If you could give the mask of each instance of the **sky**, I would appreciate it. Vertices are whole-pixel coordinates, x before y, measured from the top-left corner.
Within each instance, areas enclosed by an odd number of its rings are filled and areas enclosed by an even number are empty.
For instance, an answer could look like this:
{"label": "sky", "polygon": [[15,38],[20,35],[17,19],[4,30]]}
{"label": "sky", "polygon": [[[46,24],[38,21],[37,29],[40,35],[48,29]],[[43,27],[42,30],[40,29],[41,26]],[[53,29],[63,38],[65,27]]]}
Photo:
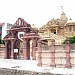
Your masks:
{"label": "sky", "polygon": [[33,24],[37,27],[39,28],[40,27],[44,25],[53,18],[57,19],[58,17],[59,19],[62,12],[61,6],[63,6],[63,11],[67,14],[65,15],[69,18],[75,19],[75,14],[74,16],[75,12],[75,0],[0,0],[0,22],[2,22],[14,24],[19,17],[23,18],[26,22],[32,25]]}

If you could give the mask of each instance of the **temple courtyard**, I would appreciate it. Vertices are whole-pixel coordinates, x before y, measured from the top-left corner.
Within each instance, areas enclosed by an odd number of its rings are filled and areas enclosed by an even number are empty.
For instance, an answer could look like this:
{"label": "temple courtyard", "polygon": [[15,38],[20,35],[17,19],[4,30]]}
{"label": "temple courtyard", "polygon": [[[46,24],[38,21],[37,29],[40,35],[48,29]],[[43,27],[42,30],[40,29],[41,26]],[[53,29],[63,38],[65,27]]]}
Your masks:
{"label": "temple courtyard", "polygon": [[[75,68],[67,68],[69,69],[65,68],[59,68],[45,67],[38,67],[37,65],[37,61],[33,60],[21,60],[15,59],[17,60],[13,59],[0,59],[0,71],[2,69],[9,69],[18,70],[29,71],[41,73],[52,73],[52,75],[55,74],[55,75],[59,74],[64,75],[75,75]],[[5,70],[5,71],[6,71],[7,70]],[[3,75],[4,75],[4,74],[3,73]],[[10,74],[9,73],[9,75],[10,75]],[[27,75],[27,74],[26,73],[26,75]],[[32,73],[32,75],[33,75],[33,74]]]}

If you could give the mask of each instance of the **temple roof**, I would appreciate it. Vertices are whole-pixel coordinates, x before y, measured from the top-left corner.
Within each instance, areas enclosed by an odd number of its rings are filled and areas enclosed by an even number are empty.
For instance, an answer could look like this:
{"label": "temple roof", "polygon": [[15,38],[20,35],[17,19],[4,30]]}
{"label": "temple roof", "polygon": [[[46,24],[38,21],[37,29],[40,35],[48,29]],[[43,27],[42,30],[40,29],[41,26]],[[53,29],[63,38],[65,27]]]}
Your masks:
{"label": "temple roof", "polygon": [[13,38],[11,33],[8,34],[2,39],[7,40],[9,39],[9,40]]}
{"label": "temple roof", "polygon": [[23,27],[31,27],[30,24],[29,24],[22,18],[18,18],[18,20],[12,25],[11,29]]}
{"label": "temple roof", "polygon": [[26,34],[22,36],[24,37],[22,38],[29,38],[38,37],[38,36],[34,29],[30,27],[32,26],[26,22],[23,18],[18,18],[18,20],[14,23],[16,24],[13,24],[11,28],[9,30],[9,34],[7,34],[4,38],[4,40],[7,40],[18,39],[18,32],[24,32]]}

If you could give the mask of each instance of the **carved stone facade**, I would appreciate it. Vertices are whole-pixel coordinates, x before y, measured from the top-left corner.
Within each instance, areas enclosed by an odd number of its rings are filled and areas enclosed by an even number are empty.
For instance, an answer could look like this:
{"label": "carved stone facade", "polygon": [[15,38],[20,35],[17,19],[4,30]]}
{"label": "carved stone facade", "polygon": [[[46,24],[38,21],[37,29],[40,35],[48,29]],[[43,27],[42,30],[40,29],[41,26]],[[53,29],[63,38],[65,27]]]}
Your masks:
{"label": "carved stone facade", "polygon": [[50,42],[51,39],[53,39],[55,40],[55,44],[61,44],[63,41],[64,39],[65,41],[66,37],[74,36],[75,34],[75,21],[71,20],[72,19],[68,20],[68,17],[67,19],[66,15],[63,11],[62,14],[61,14],[59,19],[54,19],[54,18],[49,21],[48,22],[48,23],[40,28],[39,27],[39,32],[38,32],[41,37],[42,37],[44,41],[47,41],[48,45],[52,44]]}

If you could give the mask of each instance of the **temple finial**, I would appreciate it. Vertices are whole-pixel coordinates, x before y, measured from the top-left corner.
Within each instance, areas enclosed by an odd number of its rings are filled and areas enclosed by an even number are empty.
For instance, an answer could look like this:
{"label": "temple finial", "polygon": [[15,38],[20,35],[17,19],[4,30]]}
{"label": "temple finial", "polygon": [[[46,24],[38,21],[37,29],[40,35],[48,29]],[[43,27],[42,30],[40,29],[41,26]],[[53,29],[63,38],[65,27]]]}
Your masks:
{"label": "temple finial", "polygon": [[61,6],[62,14],[63,12],[63,6]]}

